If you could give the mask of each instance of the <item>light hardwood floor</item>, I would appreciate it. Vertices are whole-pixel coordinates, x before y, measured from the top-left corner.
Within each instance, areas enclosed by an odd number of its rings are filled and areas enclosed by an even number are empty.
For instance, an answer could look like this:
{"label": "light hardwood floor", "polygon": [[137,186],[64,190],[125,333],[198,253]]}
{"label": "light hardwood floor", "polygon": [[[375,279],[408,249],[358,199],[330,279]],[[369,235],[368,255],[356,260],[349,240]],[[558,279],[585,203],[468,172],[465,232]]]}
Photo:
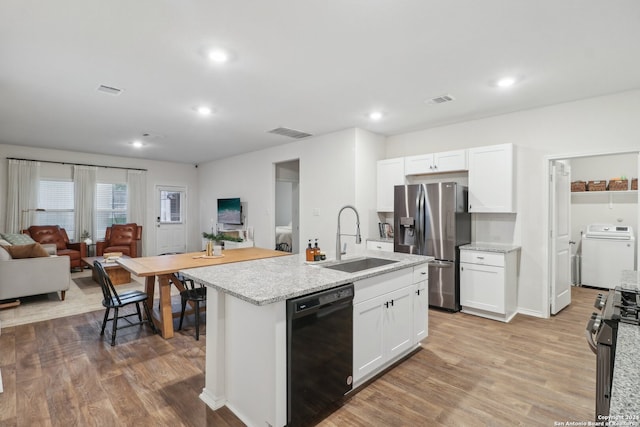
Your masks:
{"label": "light hardwood floor", "polygon": [[[586,344],[584,330],[597,290],[573,287],[573,304],[551,320],[518,315],[509,325],[464,314],[430,310],[429,336],[421,350],[368,385],[319,425],[326,426],[552,426],[557,422],[594,420],[595,357]],[[212,412],[197,398],[204,384],[204,352],[206,336],[198,342],[193,338],[192,322],[172,340],[164,340],[147,330],[135,327],[119,332],[116,347],[111,347],[99,334],[102,311],[69,317],[3,329],[0,338],[0,366],[4,383],[4,393],[0,394],[0,426],[239,426],[243,425],[227,408]]]}

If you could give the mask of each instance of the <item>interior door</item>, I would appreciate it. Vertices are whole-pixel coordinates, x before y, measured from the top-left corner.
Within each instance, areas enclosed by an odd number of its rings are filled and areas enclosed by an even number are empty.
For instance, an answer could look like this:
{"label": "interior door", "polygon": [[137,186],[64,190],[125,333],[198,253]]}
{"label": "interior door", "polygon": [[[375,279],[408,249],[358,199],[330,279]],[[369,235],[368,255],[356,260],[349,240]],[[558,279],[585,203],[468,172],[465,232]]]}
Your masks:
{"label": "interior door", "polygon": [[571,303],[571,264],[570,233],[571,229],[570,192],[571,173],[569,162],[565,161],[553,161],[551,167],[551,180],[550,184],[551,204],[551,246],[550,293],[551,299],[550,303],[552,316]]}
{"label": "interior door", "polygon": [[175,253],[181,253],[186,252],[186,232],[187,228],[186,219],[186,190],[184,187],[162,186],[156,186],[156,254]]}

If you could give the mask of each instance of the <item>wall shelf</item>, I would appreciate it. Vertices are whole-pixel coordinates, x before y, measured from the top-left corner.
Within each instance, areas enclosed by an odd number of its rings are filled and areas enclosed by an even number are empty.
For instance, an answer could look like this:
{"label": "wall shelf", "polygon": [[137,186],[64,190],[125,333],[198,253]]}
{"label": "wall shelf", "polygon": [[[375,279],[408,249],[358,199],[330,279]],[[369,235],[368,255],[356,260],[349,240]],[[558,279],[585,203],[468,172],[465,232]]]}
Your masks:
{"label": "wall shelf", "polygon": [[614,202],[638,203],[638,190],[628,190],[626,191],[601,191],[571,192],[571,196],[572,202],[593,203],[608,203],[610,208],[612,210]]}

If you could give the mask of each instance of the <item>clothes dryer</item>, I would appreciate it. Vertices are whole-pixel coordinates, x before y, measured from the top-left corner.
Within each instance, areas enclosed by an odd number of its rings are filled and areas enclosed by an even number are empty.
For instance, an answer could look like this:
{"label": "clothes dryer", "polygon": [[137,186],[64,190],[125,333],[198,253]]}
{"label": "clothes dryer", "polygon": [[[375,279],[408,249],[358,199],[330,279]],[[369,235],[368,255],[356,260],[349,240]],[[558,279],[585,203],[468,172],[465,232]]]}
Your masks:
{"label": "clothes dryer", "polygon": [[590,224],[582,238],[581,281],[582,285],[612,289],[620,284],[622,270],[635,270],[635,240],[633,229],[628,226],[619,226],[608,224]]}

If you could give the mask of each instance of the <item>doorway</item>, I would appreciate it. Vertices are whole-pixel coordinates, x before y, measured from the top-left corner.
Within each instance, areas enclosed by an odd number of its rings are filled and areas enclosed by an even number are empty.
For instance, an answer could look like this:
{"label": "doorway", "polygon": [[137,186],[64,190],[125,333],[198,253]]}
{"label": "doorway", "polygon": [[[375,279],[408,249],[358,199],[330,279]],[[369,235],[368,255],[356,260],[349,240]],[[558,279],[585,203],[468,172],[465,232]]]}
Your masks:
{"label": "doorway", "polygon": [[156,186],[156,199],[155,203],[156,209],[156,255],[167,253],[179,253],[186,252],[186,232],[187,228],[186,219],[186,188],[173,186]]}
{"label": "doorway", "polygon": [[[580,286],[581,282],[580,256],[582,235],[588,225],[598,223],[631,226],[637,236],[640,223],[639,195],[637,190],[615,191],[601,191],[569,192],[570,182],[581,181],[609,181],[614,178],[627,178],[631,188],[631,179],[640,175],[640,160],[638,152],[622,152],[548,158],[548,176],[550,177],[548,195],[549,216],[547,237],[548,263],[547,315],[556,313],[567,303],[563,289],[565,281],[569,280],[569,292],[571,285]],[[555,184],[562,180],[561,169],[569,173],[561,187]],[[636,246],[635,255],[635,268],[638,268],[640,257]],[[613,279],[619,282],[619,276]],[[562,198],[568,197],[568,202]]]}
{"label": "doorway", "polygon": [[275,229],[275,245],[276,249],[283,250],[295,253],[299,253],[299,159],[287,161],[275,164],[275,207],[274,211]]}

